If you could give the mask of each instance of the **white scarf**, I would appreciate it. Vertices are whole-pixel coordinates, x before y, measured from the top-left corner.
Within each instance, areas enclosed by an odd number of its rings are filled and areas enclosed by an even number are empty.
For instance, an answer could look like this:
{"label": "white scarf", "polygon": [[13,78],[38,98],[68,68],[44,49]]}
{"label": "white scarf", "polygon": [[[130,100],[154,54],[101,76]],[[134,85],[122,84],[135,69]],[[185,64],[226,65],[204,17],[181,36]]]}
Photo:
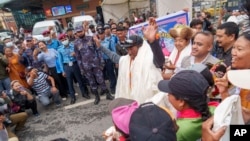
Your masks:
{"label": "white scarf", "polygon": [[149,45],[146,41],[144,41],[142,46],[139,48],[138,53],[134,60],[132,62],[129,55],[123,56],[120,58],[119,65],[119,70],[115,96],[116,98],[121,97],[126,98],[133,99],[139,102],[140,103],[144,103],[147,99],[152,97],[157,93],[159,92],[158,87],[158,82],[163,79],[162,78],[161,74],[161,70],[155,67],[153,63],[153,54]]}
{"label": "white scarf", "polygon": [[[224,126],[235,125],[244,125],[244,122],[242,114],[241,105],[241,100],[239,95],[233,95],[229,97],[228,97],[221,102],[216,108],[214,112],[214,123],[213,128],[212,130],[216,132],[218,129]],[[227,127],[225,134],[221,137],[220,141],[229,141],[230,134],[229,127]]]}
{"label": "white scarf", "polygon": [[[189,44],[181,51],[178,59],[175,65],[175,67],[179,68],[180,66],[181,68],[181,63],[184,57],[189,56],[190,56],[192,47],[191,44],[191,43]],[[178,53],[178,51],[176,47],[175,46],[172,52],[169,57],[169,60],[173,63],[174,63]]]}

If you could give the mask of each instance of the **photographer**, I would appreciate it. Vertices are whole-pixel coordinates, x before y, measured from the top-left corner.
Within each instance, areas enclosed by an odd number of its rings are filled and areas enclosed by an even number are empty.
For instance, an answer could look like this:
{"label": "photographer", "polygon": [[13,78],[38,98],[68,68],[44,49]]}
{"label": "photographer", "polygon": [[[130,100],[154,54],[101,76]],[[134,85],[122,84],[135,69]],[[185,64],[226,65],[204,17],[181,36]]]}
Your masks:
{"label": "photographer", "polygon": [[[1,131],[1,123],[5,124],[4,125],[4,129],[6,127],[5,131],[7,131],[7,136],[10,138],[15,138],[15,140],[18,140],[16,135],[12,132],[10,128],[13,126],[15,126],[15,132],[27,129],[28,128],[24,126],[28,117],[27,113],[25,112],[19,112],[20,107],[14,105],[14,104],[8,97],[6,93],[6,91],[2,91],[1,93],[0,91],[0,133],[2,137],[3,131]],[[4,119],[3,122],[1,122],[2,118],[1,119],[1,114],[2,114]]]}
{"label": "photographer", "polygon": [[[55,86],[55,83],[53,77],[49,76],[46,74],[42,72],[40,72],[36,69],[32,67],[27,67],[26,70],[28,75],[27,77],[27,81],[30,86],[35,90],[39,97],[39,100],[43,106],[46,106],[50,104],[50,98],[54,97],[53,98],[53,99],[57,107],[61,105],[60,97],[59,96],[59,92]],[[48,82],[49,81],[50,81],[52,85],[51,87]]]}
{"label": "photographer", "polygon": [[10,136],[8,130],[7,132],[6,128],[4,124],[5,120],[5,116],[1,111],[0,113],[0,141],[18,141],[18,138],[16,137],[12,137]]}
{"label": "photographer", "polygon": [[30,108],[32,111],[34,116],[39,116],[39,114],[37,110],[37,106],[36,99],[35,99],[30,91],[22,86],[19,82],[18,80],[13,80],[11,83],[11,87],[12,89],[8,95],[12,101],[14,103],[18,106],[20,106],[20,112],[24,112],[25,110]]}

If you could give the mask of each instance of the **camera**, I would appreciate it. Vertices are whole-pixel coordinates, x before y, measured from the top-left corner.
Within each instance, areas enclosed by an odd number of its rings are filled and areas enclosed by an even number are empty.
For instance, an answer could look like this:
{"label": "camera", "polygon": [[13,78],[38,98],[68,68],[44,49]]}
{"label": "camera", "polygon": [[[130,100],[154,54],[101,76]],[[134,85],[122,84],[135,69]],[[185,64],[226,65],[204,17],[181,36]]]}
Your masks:
{"label": "camera", "polygon": [[2,123],[7,127],[10,126],[12,123],[13,122],[9,119],[10,118],[6,116],[5,119],[6,120]]}
{"label": "camera", "polygon": [[0,116],[5,116],[5,120],[3,122],[4,126],[8,127],[9,126],[12,124],[12,121],[10,120],[8,115],[4,114],[5,113],[0,111]]}

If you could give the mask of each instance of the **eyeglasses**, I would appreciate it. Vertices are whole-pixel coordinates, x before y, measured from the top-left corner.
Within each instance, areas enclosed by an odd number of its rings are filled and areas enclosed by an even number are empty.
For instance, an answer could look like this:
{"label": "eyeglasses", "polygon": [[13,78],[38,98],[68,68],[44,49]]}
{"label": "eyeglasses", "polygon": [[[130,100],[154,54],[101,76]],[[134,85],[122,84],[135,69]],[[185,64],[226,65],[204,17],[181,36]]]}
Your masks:
{"label": "eyeglasses", "polygon": [[26,40],[26,42],[32,42],[32,40]]}

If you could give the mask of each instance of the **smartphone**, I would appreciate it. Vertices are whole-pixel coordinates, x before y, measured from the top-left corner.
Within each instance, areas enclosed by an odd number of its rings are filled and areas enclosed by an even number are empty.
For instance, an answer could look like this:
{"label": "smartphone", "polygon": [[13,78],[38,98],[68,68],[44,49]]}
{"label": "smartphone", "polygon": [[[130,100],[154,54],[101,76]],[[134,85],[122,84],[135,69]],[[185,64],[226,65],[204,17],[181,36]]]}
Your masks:
{"label": "smartphone", "polygon": [[24,91],[25,90],[24,87],[20,87],[19,90],[20,91]]}
{"label": "smartphone", "polygon": [[214,74],[216,78],[222,78],[225,74],[227,70],[227,67],[223,64],[218,65],[215,69]]}

